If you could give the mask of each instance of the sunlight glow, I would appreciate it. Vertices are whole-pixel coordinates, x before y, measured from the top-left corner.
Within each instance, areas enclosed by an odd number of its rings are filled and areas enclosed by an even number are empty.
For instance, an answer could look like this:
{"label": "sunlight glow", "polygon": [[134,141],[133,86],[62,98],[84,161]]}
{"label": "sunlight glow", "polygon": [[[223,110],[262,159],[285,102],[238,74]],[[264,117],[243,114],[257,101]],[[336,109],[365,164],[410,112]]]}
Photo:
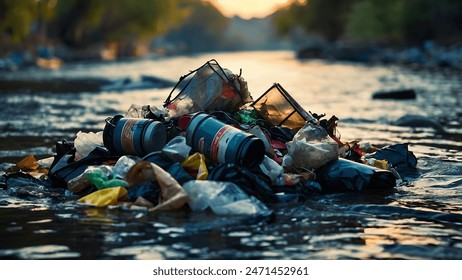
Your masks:
{"label": "sunlight glow", "polygon": [[229,17],[238,16],[242,18],[248,19],[253,18],[261,18],[269,15],[274,12],[278,9],[288,4],[291,0],[225,0],[209,0],[209,2],[212,2],[225,16]]}

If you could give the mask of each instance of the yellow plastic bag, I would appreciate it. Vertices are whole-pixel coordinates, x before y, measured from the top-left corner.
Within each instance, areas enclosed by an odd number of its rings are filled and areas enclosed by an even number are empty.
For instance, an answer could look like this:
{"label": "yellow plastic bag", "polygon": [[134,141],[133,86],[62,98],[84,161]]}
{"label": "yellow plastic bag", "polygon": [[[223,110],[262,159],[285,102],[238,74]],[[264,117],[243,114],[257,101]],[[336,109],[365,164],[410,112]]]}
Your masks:
{"label": "yellow plastic bag", "polygon": [[119,199],[123,197],[127,194],[127,190],[123,187],[115,187],[109,188],[99,190],[94,192],[79,199],[78,202],[86,203],[91,204],[95,206],[102,207],[110,205],[114,205],[118,203]]}
{"label": "yellow plastic bag", "polygon": [[185,159],[181,164],[182,166],[187,172],[198,180],[206,180],[208,175],[208,172],[206,164],[206,160],[205,155],[197,152]]}

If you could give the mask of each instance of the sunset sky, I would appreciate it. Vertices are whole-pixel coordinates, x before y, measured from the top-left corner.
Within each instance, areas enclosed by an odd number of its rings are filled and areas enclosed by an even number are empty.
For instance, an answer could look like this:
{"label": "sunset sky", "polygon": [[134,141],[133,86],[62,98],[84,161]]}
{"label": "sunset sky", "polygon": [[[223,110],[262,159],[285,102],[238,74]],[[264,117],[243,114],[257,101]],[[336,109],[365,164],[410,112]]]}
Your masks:
{"label": "sunset sky", "polygon": [[288,3],[290,0],[208,0],[217,6],[225,16],[231,17],[235,15],[248,19],[254,17],[264,17],[270,14],[280,7]]}

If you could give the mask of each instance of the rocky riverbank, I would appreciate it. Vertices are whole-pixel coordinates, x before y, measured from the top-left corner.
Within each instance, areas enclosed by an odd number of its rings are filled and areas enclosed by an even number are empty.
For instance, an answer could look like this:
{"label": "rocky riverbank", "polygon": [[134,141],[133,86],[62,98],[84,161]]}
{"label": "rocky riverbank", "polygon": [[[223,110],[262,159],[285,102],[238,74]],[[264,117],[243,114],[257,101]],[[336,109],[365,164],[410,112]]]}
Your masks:
{"label": "rocky riverbank", "polygon": [[444,46],[439,45],[430,40],[419,46],[404,48],[375,46],[371,45],[352,45],[346,44],[324,45],[313,45],[302,48],[297,51],[297,57],[300,59],[323,59],[337,61],[344,61],[366,63],[374,63],[391,64],[406,65],[418,68],[441,68],[462,69],[462,44]]}

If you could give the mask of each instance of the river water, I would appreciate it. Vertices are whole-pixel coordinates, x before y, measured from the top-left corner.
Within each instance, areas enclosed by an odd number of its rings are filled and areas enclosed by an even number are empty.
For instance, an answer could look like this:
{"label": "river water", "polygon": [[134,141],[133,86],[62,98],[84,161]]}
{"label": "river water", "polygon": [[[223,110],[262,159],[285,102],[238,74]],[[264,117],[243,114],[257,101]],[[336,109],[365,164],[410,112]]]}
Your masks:
{"label": "river water", "polygon": [[[36,195],[14,196],[10,190],[0,190],[0,258],[7,259],[462,259],[462,73],[445,70],[413,70],[396,66],[372,66],[316,60],[299,61],[288,51],[265,52],[217,53],[115,63],[66,65],[58,71],[30,69],[15,73],[1,73],[4,79],[82,79],[99,77],[113,79],[129,77],[136,81],[143,74],[174,80],[214,58],[224,67],[238,74],[241,68],[254,100],[277,81],[308,111],[338,116],[342,141],[358,140],[380,146],[399,143],[409,143],[409,148],[418,158],[418,173],[404,184],[398,185],[392,193],[380,194],[345,193],[314,196],[303,203],[272,205],[275,215],[270,219],[216,216],[212,214],[181,211],[158,214],[114,208],[105,209],[86,207],[67,200],[61,193],[46,193],[37,191]],[[125,112],[131,104],[162,105],[171,88],[142,90],[87,92],[38,89],[25,89],[0,92],[0,163],[13,163],[30,153],[40,159],[52,156],[55,141],[61,139],[73,140],[78,131],[98,131],[103,129],[105,117]],[[409,114],[425,116],[441,124],[441,129],[400,126],[392,125],[398,118]],[[375,100],[371,98],[373,92],[409,88],[417,92],[416,100]]]}

